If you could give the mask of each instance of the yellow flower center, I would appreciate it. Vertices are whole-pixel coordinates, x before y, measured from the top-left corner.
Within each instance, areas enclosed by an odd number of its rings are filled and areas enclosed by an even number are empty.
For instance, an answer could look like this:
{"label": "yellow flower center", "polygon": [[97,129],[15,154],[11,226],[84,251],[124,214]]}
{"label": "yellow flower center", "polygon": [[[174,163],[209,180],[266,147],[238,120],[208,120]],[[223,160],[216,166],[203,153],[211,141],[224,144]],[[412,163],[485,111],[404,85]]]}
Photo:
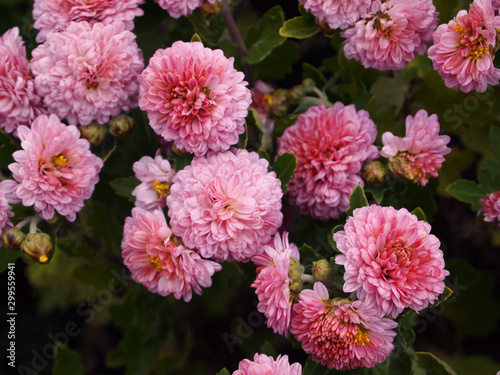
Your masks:
{"label": "yellow flower center", "polygon": [[51,162],[54,166],[59,167],[61,167],[66,166],[67,162],[67,158],[62,155],[58,155],[51,158]]}
{"label": "yellow flower center", "polygon": [[360,342],[363,346],[370,341],[368,336],[368,331],[366,331],[357,326],[356,329],[356,331],[354,339],[354,343],[356,343]]}
{"label": "yellow flower center", "polygon": [[168,195],[170,190],[170,186],[168,183],[164,182],[160,182],[156,180],[154,180],[153,184],[153,188],[157,193],[160,196],[166,196]]}
{"label": "yellow flower center", "polygon": [[152,255],[150,263],[156,265],[157,269],[157,272],[161,272],[159,271],[163,270],[161,263],[161,262],[158,257],[153,257]]}
{"label": "yellow flower center", "polygon": [[48,261],[48,257],[46,255],[42,255],[39,259],[40,264],[41,263],[44,263]]}
{"label": "yellow flower center", "polygon": [[468,34],[467,29],[461,26],[457,23],[455,23],[455,29],[458,34],[460,34],[460,39],[457,44],[457,48],[463,48],[461,47],[469,48],[471,52],[467,55],[467,59],[476,60],[489,51],[490,49],[489,45],[484,46],[486,40],[483,35],[479,35],[476,39],[470,41],[470,36],[466,34]]}

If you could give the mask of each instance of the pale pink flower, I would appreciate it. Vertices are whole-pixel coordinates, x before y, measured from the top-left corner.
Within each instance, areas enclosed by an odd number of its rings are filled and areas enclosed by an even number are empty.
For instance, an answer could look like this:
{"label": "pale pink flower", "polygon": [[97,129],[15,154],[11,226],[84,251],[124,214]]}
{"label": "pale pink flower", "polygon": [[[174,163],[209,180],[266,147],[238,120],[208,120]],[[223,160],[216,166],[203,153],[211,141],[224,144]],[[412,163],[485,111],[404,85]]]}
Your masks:
{"label": "pale pink flower", "polygon": [[254,356],[254,360],[245,359],[240,362],[237,370],[232,373],[232,375],[302,375],[302,368],[301,364],[297,362],[290,365],[287,355],[278,355],[275,361],[274,357],[256,353]]}
{"label": "pale pink flower", "polygon": [[139,5],[144,3],[144,0],[35,0],[33,6],[33,17],[35,21],[34,26],[39,32],[36,38],[37,43],[45,41],[46,34],[53,31],[64,31],[70,22],[74,21],[77,22],[86,21],[90,23],[100,22],[104,24],[108,24],[118,21],[123,23],[126,29],[131,30],[134,28],[134,17],[143,15],[143,10],[139,8]]}
{"label": "pale pink flower", "polygon": [[392,207],[384,207],[373,205],[354,210],[353,216],[348,218],[343,230],[334,233],[334,239],[341,254],[335,258],[336,263],[345,266],[344,283],[344,292],[356,292],[359,299],[371,310],[382,316],[390,314],[395,318],[407,307],[418,312],[434,302],[445,289],[444,278],[450,273],[444,269],[443,253],[440,249],[440,240],[430,233],[431,226],[403,208],[398,210]]}
{"label": "pale pink flower", "polygon": [[205,1],[210,4],[214,4],[217,0],[155,0],[161,8],[167,11],[172,18],[179,18],[182,16],[187,16],[193,13],[194,10],[202,6]]}
{"label": "pale pink flower", "polygon": [[276,176],[275,172],[268,172],[268,162],[256,153],[240,149],[217,153],[211,152],[203,157],[195,157],[190,165],[177,172],[174,177],[169,196],[167,197],[168,213],[173,233],[181,238],[189,248],[198,249],[201,255],[207,258],[212,257],[219,261],[236,261],[247,262],[252,256],[263,252],[262,245],[268,243],[282,223],[281,203],[282,193],[280,180]]}
{"label": "pale pink flower", "polygon": [[492,193],[488,193],[485,197],[480,199],[480,204],[484,207],[478,212],[484,214],[484,221],[489,222],[496,221],[494,220],[500,221],[500,192],[496,192]]}
{"label": "pale pink flower", "polygon": [[117,22],[106,25],[99,23],[92,24],[84,21],[70,23],[65,31],[49,33],[45,42],[33,50],[32,69],[39,92],[44,98],[44,104],[50,113],[53,113],[73,124],[88,125],[93,119],[102,124],[106,123],[109,119],[136,107],[139,85],[137,77],[144,67],[142,54],[135,41],[135,35],[124,28],[123,23]]}
{"label": "pale pink flower", "polygon": [[9,219],[14,216],[12,209],[11,204],[19,203],[21,201],[14,192],[17,185],[16,181],[10,180],[5,180],[0,182],[0,234],[4,229],[8,229],[13,226]]}
{"label": "pale pink flower", "polygon": [[29,126],[36,117],[44,112],[42,105],[42,98],[36,89],[35,84],[26,55],[26,51],[23,40],[19,34],[19,28],[15,27],[5,32],[0,38],[0,126],[6,133],[12,133],[17,137],[17,128],[21,125]]}
{"label": "pale pink flower", "polygon": [[491,0],[474,0],[470,7],[469,13],[465,10],[461,10],[454,19],[447,24],[440,25],[433,35],[434,43],[428,50],[428,56],[432,61],[434,69],[439,73],[444,80],[447,87],[454,88],[459,88],[464,92],[475,90],[482,92],[486,91],[488,84],[497,85],[500,79],[500,70],[494,67],[493,60],[497,47],[497,31],[500,27],[500,17],[495,15],[492,6]]}
{"label": "pale pink flower", "polygon": [[150,124],[154,131],[168,141],[173,141],[179,150],[183,148],[197,156],[205,154],[208,150],[219,151],[228,150],[230,146],[237,143],[239,135],[244,132],[244,125],[251,99],[251,95],[244,78],[244,74],[234,69],[234,59],[225,57],[222,50],[214,50],[204,47],[202,43],[177,41],[170,48],[157,50],[140,76],[140,94],[139,105],[141,109],[147,112]]}
{"label": "pale pink flower", "polygon": [[380,154],[389,159],[389,170],[396,175],[402,177],[409,179],[423,186],[426,185],[430,177],[434,178],[438,177],[438,172],[445,160],[444,155],[448,154],[451,150],[447,145],[450,141],[449,135],[439,135],[440,127],[436,113],[430,116],[423,108],[415,114],[415,117],[407,116],[406,121],[406,136],[402,138],[394,135],[389,132],[385,132],[382,136],[383,147]]}
{"label": "pale pink flower", "polygon": [[213,274],[221,269],[221,265],[215,262],[201,258],[198,253],[185,247],[179,238],[173,236],[171,231],[161,210],[156,210],[152,212],[136,207],[132,209],[132,216],[125,219],[123,238],[121,244],[124,263],[129,269],[132,277],[135,281],[144,285],[149,291],[164,296],[173,294],[176,299],[182,298],[187,302],[191,300],[193,291],[198,294],[202,294],[202,288],[211,287],[211,278]]}
{"label": "pale pink flower", "polygon": [[431,0],[391,0],[383,2],[377,0],[373,4],[370,12],[364,15],[362,19],[356,23],[354,27],[343,32],[342,36],[346,38],[344,47],[345,57],[359,60],[367,68],[374,68],[380,70],[396,70],[403,69],[409,61],[413,60],[415,56],[424,54],[428,45],[432,40],[432,34],[438,23],[438,14]]}
{"label": "pale pink flower", "polygon": [[262,122],[268,133],[272,133],[274,126],[274,120],[271,116],[272,107],[273,101],[272,94],[274,91],[273,87],[263,81],[257,81],[254,88],[251,91],[251,97],[252,101],[250,107],[255,109],[261,118]]}
{"label": "pale pink flower", "polygon": [[500,8],[500,0],[492,0],[492,6],[494,11],[498,12]]}
{"label": "pale pink flower", "polygon": [[163,158],[158,149],[154,159],[148,156],[144,156],[138,161],[133,164],[133,170],[137,179],[142,182],[132,191],[132,195],[136,197],[135,205],[149,211],[166,207],[166,198],[170,192],[170,188],[175,171],[171,166],[168,160]]}
{"label": "pale pink flower", "polygon": [[330,299],[327,288],[321,282],[315,282],[313,290],[305,289],[299,295],[299,300],[293,307],[292,318],[290,330],[297,340],[302,342],[302,348],[306,353],[310,353],[313,360],[331,369],[334,368],[339,370],[352,369],[360,367],[372,367],[376,364],[384,361],[394,349],[393,339],[396,334],[392,329],[399,325],[395,321],[385,318],[378,317],[359,300],[354,302],[341,298]]}
{"label": "pale pink flower", "polygon": [[377,134],[376,126],[370,118],[368,112],[363,110],[357,111],[353,104],[345,106],[338,101],[334,106],[327,108],[322,104],[310,108],[298,117],[295,124],[286,129],[278,141],[278,155],[287,152],[295,153],[297,157],[297,167],[295,173],[288,185],[288,198],[291,204],[299,207],[301,213],[323,220],[338,218],[341,213],[346,211],[349,205],[349,197],[356,185],[363,185],[361,170],[365,161],[377,158],[379,154],[377,147],[373,145]]}
{"label": "pale pink flower", "polygon": [[284,232],[282,236],[278,233],[274,236],[274,241],[264,246],[264,253],[254,256],[251,260],[258,266],[256,279],[251,286],[256,289],[256,293],[259,300],[257,308],[259,312],[263,313],[267,319],[267,327],[272,328],[274,332],[283,335],[287,338],[292,304],[292,300],[289,286],[290,282],[289,276],[290,258],[293,257],[299,260],[299,253],[296,245],[288,242],[288,232]]}
{"label": "pale pink flower", "polygon": [[9,165],[15,180],[19,183],[15,189],[15,193],[25,206],[34,206],[35,211],[40,212],[43,219],[50,220],[56,211],[70,221],[74,221],[78,212],[83,208],[85,200],[91,197],[95,185],[99,179],[98,175],[103,165],[103,161],[89,151],[89,141],[80,138],[80,134],[76,126],[63,124],[56,115],[41,115],[32,122],[31,129],[25,126],[19,126],[18,131],[22,149],[13,153],[13,157],[16,162]]}
{"label": "pale pink flower", "polygon": [[299,0],[300,3],[304,5],[305,10],[308,11],[320,21],[327,23],[331,29],[345,29],[351,25],[355,24],[365,13],[369,11],[372,0]]}

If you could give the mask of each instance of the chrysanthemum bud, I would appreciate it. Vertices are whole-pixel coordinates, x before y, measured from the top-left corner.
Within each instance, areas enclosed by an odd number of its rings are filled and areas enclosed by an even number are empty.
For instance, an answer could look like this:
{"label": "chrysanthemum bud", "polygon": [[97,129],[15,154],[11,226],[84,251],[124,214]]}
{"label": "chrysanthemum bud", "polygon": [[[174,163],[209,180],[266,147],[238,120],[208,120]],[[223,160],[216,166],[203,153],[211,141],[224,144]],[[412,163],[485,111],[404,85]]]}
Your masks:
{"label": "chrysanthemum bud", "polygon": [[316,20],[316,24],[320,32],[321,32],[327,35],[332,35],[335,33],[335,29],[333,29],[329,26],[328,22],[324,21],[319,21],[317,18]]}
{"label": "chrysanthemum bud", "polygon": [[191,154],[184,148],[179,149],[174,143],[172,146],[172,151],[176,154],[180,156],[186,156]]}
{"label": "chrysanthemum bud", "polygon": [[41,264],[48,263],[52,256],[53,252],[53,246],[49,235],[45,233],[37,233],[31,234],[31,233],[26,236],[25,241],[21,245],[21,249],[28,258]]}
{"label": "chrysanthemum bud", "polygon": [[126,138],[132,131],[135,126],[135,122],[133,118],[127,115],[123,114],[110,120],[108,125],[109,129],[109,133],[113,136],[117,138]]}
{"label": "chrysanthemum bud", "polygon": [[26,237],[26,235],[18,228],[12,228],[2,232],[1,238],[2,242],[2,246],[10,250],[19,250],[22,244]]}
{"label": "chrysanthemum bud", "polygon": [[382,162],[376,160],[374,161],[369,161],[364,164],[362,172],[362,178],[369,184],[374,185],[378,185],[382,184],[385,180],[386,173],[386,169]]}
{"label": "chrysanthemum bud", "polygon": [[204,1],[202,5],[197,10],[203,17],[208,19],[215,15],[219,13],[222,7],[223,3],[219,2],[211,3],[207,1]]}
{"label": "chrysanthemum bud", "polygon": [[405,153],[401,153],[391,158],[388,164],[388,170],[394,175],[398,177],[407,178],[411,173],[411,163],[406,156]]}
{"label": "chrysanthemum bud", "polygon": [[301,85],[296,85],[289,90],[288,91],[288,101],[293,104],[298,103],[302,100],[304,96],[306,91],[305,86]]}
{"label": "chrysanthemum bud", "polygon": [[93,121],[88,125],[80,125],[79,128],[81,135],[81,137],[87,139],[92,145],[96,146],[102,143],[105,137],[106,133],[106,127],[101,125],[97,121]]}
{"label": "chrysanthemum bud", "polygon": [[325,259],[321,259],[321,260],[313,262],[312,269],[312,274],[316,281],[321,281],[327,288],[332,283],[333,279],[333,271],[329,261]]}
{"label": "chrysanthemum bud", "polygon": [[298,259],[294,257],[290,257],[290,263],[288,275],[289,279],[289,286],[291,294],[296,295],[299,293],[302,288],[302,276],[304,268]]}

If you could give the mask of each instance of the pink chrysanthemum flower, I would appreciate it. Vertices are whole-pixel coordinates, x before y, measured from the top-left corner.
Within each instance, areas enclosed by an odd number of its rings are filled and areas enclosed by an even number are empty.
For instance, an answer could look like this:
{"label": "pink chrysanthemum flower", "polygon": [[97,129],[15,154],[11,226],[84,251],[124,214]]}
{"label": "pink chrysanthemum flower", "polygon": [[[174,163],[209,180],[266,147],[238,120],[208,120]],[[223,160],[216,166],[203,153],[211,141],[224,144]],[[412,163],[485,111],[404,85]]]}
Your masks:
{"label": "pink chrysanthemum flower", "polygon": [[16,182],[12,180],[5,180],[0,182],[0,234],[4,229],[8,229],[12,227],[10,220],[10,218],[14,216],[12,209],[11,204],[19,203],[21,201],[17,196],[14,191],[17,186]]}
{"label": "pink chrysanthemum flower", "polygon": [[492,6],[491,0],[475,0],[470,6],[470,11],[461,10],[454,19],[447,24],[440,25],[433,35],[434,43],[428,50],[428,56],[432,60],[434,69],[439,73],[444,80],[447,87],[454,88],[459,88],[464,92],[475,90],[482,92],[486,91],[488,84],[497,85],[500,79],[500,70],[494,67],[493,60],[497,47],[497,31],[500,27],[500,16],[495,16]]}
{"label": "pink chrysanthemum flower", "polygon": [[70,23],[65,31],[48,33],[46,42],[33,49],[32,70],[35,76],[35,83],[40,93],[44,98],[44,104],[50,113],[53,113],[73,124],[87,125],[94,119],[103,124],[123,111],[127,112],[136,106],[139,86],[137,77],[144,67],[142,54],[135,41],[135,35],[124,28],[123,23],[117,22],[107,25],[100,23],[91,24],[85,21]]}
{"label": "pink chrysanthemum flower", "polygon": [[252,102],[250,107],[255,109],[259,115],[268,133],[271,133],[273,130],[275,121],[271,118],[271,114],[273,101],[272,94],[274,91],[273,87],[263,81],[257,81],[254,88],[251,91],[251,96]]}
{"label": "pink chrysanthemum flower", "polygon": [[278,232],[274,238],[273,242],[264,246],[264,253],[252,257],[252,261],[258,266],[256,279],[251,286],[255,288],[259,301],[257,308],[259,312],[263,313],[267,319],[267,327],[272,328],[275,333],[288,337],[288,329],[290,322],[291,307],[292,301],[289,284],[290,280],[288,276],[291,256],[299,260],[299,253],[296,245],[288,242],[288,233],[284,232],[282,238]]}
{"label": "pink chrysanthemum flower", "polygon": [[349,197],[356,185],[364,183],[360,176],[362,167],[365,161],[377,158],[379,154],[377,148],[373,144],[377,134],[377,128],[365,110],[356,111],[354,105],[345,106],[338,101],[333,107],[326,108],[323,104],[309,108],[305,113],[300,115],[295,124],[285,130],[284,134],[278,141],[278,155],[287,152],[295,153],[297,157],[297,167],[294,175],[288,185],[289,190],[288,197],[291,204],[299,207],[301,213],[323,220],[327,220],[338,217],[341,213],[346,211],[349,205]]}
{"label": "pink chrysanthemum flower", "polygon": [[29,126],[36,117],[44,112],[41,96],[37,92],[26,55],[26,50],[22,39],[19,33],[19,28],[14,27],[3,34],[0,38],[0,126],[6,133],[12,133],[17,136],[17,128],[22,125]]}
{"label": "pink chrysanthemum flower", "polygon": [[394,348],[393,339],[396,334],[392,329],[397,327],[397,323],[390,319],[377,317],[370,309],[365,307],[360,300],[352,302],[338,298],[331,300],[327,289],[321,282],[315,282],[313,290],[305,289],[299,295],[299,301],[293,307],[292,318],[290,330],[301,343],[304,351],[311,354],[313,360],[331,369],[334,368],[339,370],[352,369],[364,366],[370,368],[376,364],[384,361]]}
{"label": "pink chrysanthemum flower", "polygon": [[166,198],[170,192],[170,188],[175,171],[171,166],[168,160],[164,159],[158,150],[154,159],[148,156],[144,156],[138,161],[133,164],[133,170],[136,177],[142,182],[132,191],[132,195],[136,197],[135,205],[149,211],[166,207]]}
{"label": "pink chrysanthemum flower", "polygon": [[63,124],[56,115],[41,115],[35,119],[30,128],[23,126],[18,127],[18,132],[22,149],[13,153],[13,157],[16,162],[9,165],[15,180],[19,183],[15,191],[16,195],[21,199],[24,206],[34,206],[35,210],[41,213],[41,217],[47,220],[51,219],[56,211],[70,221],[74,221],[77,213],[83,208],[85,200],[91,197],[95,185],[98,181],[98,175],[103,165],[102,160],[90,152],[88,140],[80,138],[80,134],[76,126]]}
{"label": "pink chrysanthemum flower", "polygon": [[500,221],[500,192],[496,192],[492,193],[488,193],[484,198],[480,199],[480,204],[484,207],[478,212],[484,214],[484,221],[489,222],[496,221],[494,220]]}
{"label": "pink chrysanthemum flower", "polygon": [[254,354],[254,360],[244,359],[239,363],[238,370],[234,371],[232,375],[302,375],[302,366],[298,362],[290,365],[287,355],[278,355],[276,360],[272,357],[262,354]]}
{"label": "pink chrysanthemum flower", "polygon": [[132,277],[135,281],[144,285],[149,291],[164,296],[173,294],[176,299],[182,298],[187,302],[191,300],[193,291],[198,294],[202,293],[202,288],[211,287],[211,278],[213,274],[221,269],[221,265],[210,260],[202,259],[197,252],[186,248],[178,237],[174,237],[161,210],[150,212],[137,207],[132,209],[132,216],[125,219],[123,240],[121,244],[124,263],[131,271]]}
{"label": "pink chrysanthemum flower", "polygon": [[365,13],[369,11],[372,0],[299,0],[300,3],[304,5],[305,10],[309,12],[316,17],[319,21],[326,22],[331,29],[344,29],[356,23]]}
{"label": "pink chrysanthemum flower", "polygon": [[86,21],[90,23],[94,23],[99,22],[104,24],[108,24],[118,21],[123,23],[126,29],[131,30],[134,28],[134,17],[143,15],[143,11],[138,6],[144,3],[144,0],[35,0],[33,6],[33,17],[35,21],[34,26],[39,32],[35,40],[40,43],[44,41],[47,33],[54,31],[64,31],[71,21],[79,22]]}
{"label": "pink chrysanthemum flower", "polygon": [[172,18],[179,18],[182,16],[187,16],[193,13],[194,10],[202,6],[205,1],[210,4],[214,4],[217,0],[155,0],[161,8],[167,11]]}
{"label": "pink chrysanthemum flower", "polygon": [[282,193],[280,180],[276,176],[275,172],[268,172],[268,161],[259,158],[258,154],[241,149],[217,153],[211,152],[204,157],[195,157],[190,165],[179,171],[175,175],[167,201],[170,223],[173,233],[181,238],[189,248],[198,249],[201,255],[207,258],[212,257],[219,261],[237,261],[246,262],[253,256],[263,252],[262,245],[268,243],[282,223],[281,203]]}
{"label": "pink chrysanthemum flower", "polygon": [[451,150],[447,145],[450,141],[450,137],[446,135],[439,135],[440,127],[436,113],[430,116],[425,110],[419,110],[414,117],[407,115],[406,122],[406,136],[402,138],[394,135],[389,132],[385,132],[382,137],[382,141],[384,145],[380,153],[384,157],[389,158],[389,170],[397,176],[404,177],[424,186],[426,185],[430,177],[434,178],[438,177],[438,172],[445,160],[444,155],[448,154]]}
{"label": "pink chrysanthemum flower", "polygon": [[395,318],[407,307],[419,312],[435,301],[445,289],[444,278],[450,273],[444,269],[444,262],[439,239],[430,233],[431,226],[406,210],[372,205],[354,210],[353,216],[348,219],[343,230],[334,234],[334,239],[341,254],[336,257],[336,263],[345,266],[344,283],[344,292],[356,292],[359,299],[364,302],[367,308],[376,312],[381,316],[390,314]]}
{"label": "pink chrysanthemum flower", "polygon": [[167,141],[174,141],[178,149],[184,148],[197,156],[205,154],[207,150],[220,151],[228,150],[230,146],[238,142],[238,136],[244,132],[244,125],[251,99],[250,91],[246,86],[243,73],[236,71],[233,66],[234,59],[225,57],[222,51],[205,48],[201,42],[187,43],[178,40],[170,48],[158,50],[150,60],[149,64],[140,76],[140,94],[139,105],[141,109],[147,112],[151,127]]}
{"label": "pink chrysanthemum flower", "polygon": [[413,60],[416,54],[421,55],[427,50],[427,46],[432,40],[432,34],[438,23],[438,15],[433,4],[432,0],[390,0],[386,2],[377,1],[373,3],[370,13],[365,14],[361,20],[356,23],[354,27],[343,32],[342,36],[346,38],[344,47],[345,57],[359,60],[367,68],[371,67],[380,70],[396,70],[403,69],[409,61]]}

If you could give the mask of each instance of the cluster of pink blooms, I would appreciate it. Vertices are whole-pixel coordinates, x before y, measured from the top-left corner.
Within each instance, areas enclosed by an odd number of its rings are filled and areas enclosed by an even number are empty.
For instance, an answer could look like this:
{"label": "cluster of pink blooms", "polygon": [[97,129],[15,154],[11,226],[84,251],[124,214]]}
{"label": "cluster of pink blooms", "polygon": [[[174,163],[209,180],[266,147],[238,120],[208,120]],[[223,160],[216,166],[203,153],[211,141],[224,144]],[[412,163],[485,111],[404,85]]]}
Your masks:
{"label": "cluster of pink blooms", "polygon": [[78,22],[86,21],[92,24],[98,22],[105,24],[109,24],[117,21],[123,23],[126,29],[131,30],[134,28],[134,17],[143,15],[143,11],[139,7],[145,0],[39,0],[35,0],[33,6],[33,17],[35,20],[34,26],[39,32],[36,38],[37,43],[45,41],[47,33],[55,31],[64,31],[71,21]]}
{"label": "cluster of pink blooms", "polygon": [[173,141],[178,149],[184,149],[198,156],[205,154],[208,150],[217,151],[225,151],[238,142],[238,136],[244,132],[244,125],[251,99],[251,94],[244,79],[244,74],[234,69],[234,58],[226,58],[221,50],[214,50],[204,47],[202,43],[176,41],[170,48],[157,50],[140,76],[140,94],[139,105],[141,109],[147,112],[150,124],[154,131],[168,141]]}
{"label": "cluster of pink blooms", "polygon": [[433,35],[434,43],[428,50],[428,56],[432,61],[434,68],[443,78],[447,87],[454,88],[459,88],[464,92],[475,90],[479,92],[486,91],[488,84],[497,85],[500,79],[500,69],[495,68],[493,60],[497,47],[497,31],[500,27],[500,16],[496,16],[490,0],[474,0],[469,11],[461,10],[453,20],[439,26]]}
{"label": "cluster of pink blooms", "polygon": [[346,38],[344,47],[345,57],[359,60],[367,68],[371,67],[380,70],[396,70],[404,68],[409,61],[413,60],[416,54],[421,55],[425,53],[428,45],[432,40],[432,34],[438,23],[438,14],[431,0],[391,0],[384,2],[377,0],[372,3],[370,12],[365,14],[353,27],[343,32],[342,36]]}
{"label": "cluster of pink blooms", "polygon": [[121,244],[124,263],[130,270],[135,281],[144,285],[152,292],[164,296],[173,294],[176,299],[183,298],[187,303],[192,297],[192,291],[201,295],[201,287],[211,287],[211,276],[222,268],[220,264],[200,257],[198,253],[185,247],[179,239],[173,235],[166,222],[164,214],[159,210],[150,212],[137,207],[132,209],[132,216],[125,219],[123,239]]}
{"label": "cluster of pink blooms", "polygon": [[33,50],[32,69],[35,79],[35,84],[49,112],[55,114],[61,119],[66,119],[69,123],[86,125],[95,120],[102,124],[123,111],[128,111],[137,106],[137,99],[139,88],[138,77],[144,66],[142,54],[135,41],[135,34],[125,29],[123,23],[117,22],[106,25],[102,23],[71,22],[63,32],[51,32],[46,35],[46,41]]}
{"label": "cluster of pink blooms", "polygon": [[218,0],[155,0],[161,8],[165,9],[169,14],[173,18],[179,18],[182,16],[187,16],[193,13],[194,10],[202,6],[205,1],[208,3],[213,4]]}
{"label": "cluster of pink blooms", "polygon": [[304,5],[304,9],[316,17],[319,21],[326,22],[331,29],[336,29],[338,28],[345,29],[357,22],[360,18],[362,16],[369,11],[372,1],[373,0],[299,0],[300,3]]}
{"label": "cluster of pink blooms", "polygon": [[302,366],[298,363],[294,363],[290,365],[287,355],[279,355],[276,360],[272,357],[262,354],[256,353],[253,360],[245,359],[240,362],[237,370],[232,373],[232,375],[302,375]]}
{"label": "cluster of pink blooms", "polygon": [[394,135],[389,132],[385,132],[382,137],[383,147],[380,153],[383,157],[389,158],[389,170],[397,176],[406,178],[414,181],[422,186],[426,185],[430,177],[434,178],[438,177],[438,172],[445,160],[444,155],[448,154],[451,150],[447,145],[450,141],[450,137],[446,135],[439,135],[440,127],[436,114],[429,116],[425,110],[419,110],[414,117],[410,116],[406,117],[406,136],[402,138]]}
{"label": "cluster of pink blooms", "polygon": [[287,152],[295,153],[297,157],[297,167],[295,173],[288,185],[288,198],[291,204],[299,207],[301,213],[323,220],[338,218],[341,213],[346,211],[349,205],[349,197],[355,186],[364,184],[360,174],[364,161],[375,159],[379,156],[378,148],[373,144],[377,134],[376,126],[370,118],[368,112],[363,110],[357,111],[353,104],[345,106],[338,101],[332,107],[326,108],[323,104],[312,107],[298,117],[295,124],[286,129],[278,141],[278,155]]}
{"label": "cluster of pink blooms", "polygon": [[30,65],[26,56],[26,50],[22,39],[19,33],[19,28],[15,27],[6,32],[0,39],[0,127],[8,133],[12,133],[17,136],[17,128],[22,125],[29,126],[36,116],[44,112],[42,105],[42,100],[40,95],[36,89],[33,77],[30,70]]}
{"label": "cluster of pink blooms", "polygon": [[78,212],[83,208],[84,201],[90,197],[99,178],[98,175],[103,165],[103,161],[89,151],[90,145],[88,141],[80,138],[80,134],[76,126],[63,124],[56,115],[41,115],[33,121],[30,129],[26,126],[19,126],[18,131],[22,149],[14,152],[13,157],[16,162],[9,165],[13,177],[18,183],[15,189],[15,193],[24,206],[34,206],[35,211],[40,212],[42,218],[47,220],[51,219],[56,211],[70,221],[74,221]]}
{"label": "cluster of pink blooms", "polygon": [[16,181],[10,180],[4,180],[0,182],[0,233],[5,229],[9,229],[12,225],[9,219],[14,216],[12,209],[11,204],[19,203],[21,201],[14,192],[17,185]]}
{"label": "cluster of pink blooms", "polygon": [[491,222],[496,220],[500,222],[500,192],[495,192],[493,193],[488,193],[484,198],[480,199],[481,206],[483,206],[479,213],[484,213],[484,220],[487,222]]}
{"label": "cluster of pink blooms", "polygon": [[137,179],[142,182],[132,191],[132,195],[136,197],[135,205],[149,211],[166,207],[166,198],[169,193],[175,171],[171,166],[168,160],[163,158],[158,150],[154,158],[148,156],[144,156],[138,161],[133,164],[133,170]]}
{"label": "cluster of pink blooms", "polygon": [[176,173],[167,199],[168,213],[173,233],[182,238],[187,247],[197,249],[204,258],[213,258],[218,261],[238,261],[245,262],[258,253],[263,251],[262,246],[268,242],[282,224],[281,201],[282,196],[281,183],[274,172],[268,172],[268,162],[256,153],[241,149],[216,153],[210,152],[204,157],[195,157],[190,165]]}

